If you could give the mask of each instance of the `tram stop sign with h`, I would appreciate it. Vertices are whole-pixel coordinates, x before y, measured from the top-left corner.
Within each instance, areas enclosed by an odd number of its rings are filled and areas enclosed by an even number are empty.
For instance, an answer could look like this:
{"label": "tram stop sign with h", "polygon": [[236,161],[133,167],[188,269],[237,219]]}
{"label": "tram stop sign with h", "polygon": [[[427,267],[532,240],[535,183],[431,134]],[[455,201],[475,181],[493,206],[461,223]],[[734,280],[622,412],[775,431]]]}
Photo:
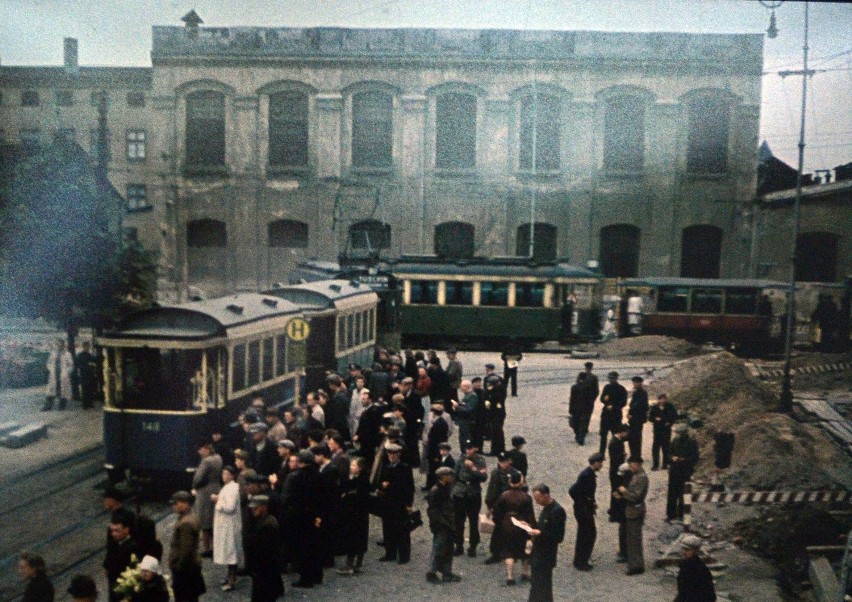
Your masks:
{"label": "tram stop sign with h", "polygon": [[307,358],[306,341],[310,333],[310,326],[308,322],[301,318],[295,318],[288,323],[286,333],[289,340],[289,345],[288,354],[290,358],[289,363],[294,366],[302,367],[306,366]]}

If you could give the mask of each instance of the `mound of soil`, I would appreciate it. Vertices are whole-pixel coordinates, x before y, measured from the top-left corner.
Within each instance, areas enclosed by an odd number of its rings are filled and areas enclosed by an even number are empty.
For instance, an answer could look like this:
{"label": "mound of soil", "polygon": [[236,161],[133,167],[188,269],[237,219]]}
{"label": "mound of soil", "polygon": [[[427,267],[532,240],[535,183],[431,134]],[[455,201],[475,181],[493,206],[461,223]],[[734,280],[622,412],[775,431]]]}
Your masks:
{"label": "mound of soil", "polygon": [[816,426],[800,423],[786,415],[774,412],[778,402],[778,385],[765,383],[753,377],[741,360],[726,351],[687,360],[654,381],[649,387],[652,395],[666,392],[679,412],[701,420],[704,426],[692,431],[700,446],[701,456],[695,478],[699,480],[709,479],[714,463],[714,434],[719,431],[734,432],[736,439],[732,464],[727,482],[730,489],[749,488],[761,490],[834,488],[840,486],[852,489],[852,461],[827,434]]}
{"label": "mound of soil", "polygon": [[701,353],[701,348],[685,340],[673,337],[654,335],[612,339],[594,346],[593,349],[599,352],[602,358],[612,358],[643,355],[682,358],[692,357]]}

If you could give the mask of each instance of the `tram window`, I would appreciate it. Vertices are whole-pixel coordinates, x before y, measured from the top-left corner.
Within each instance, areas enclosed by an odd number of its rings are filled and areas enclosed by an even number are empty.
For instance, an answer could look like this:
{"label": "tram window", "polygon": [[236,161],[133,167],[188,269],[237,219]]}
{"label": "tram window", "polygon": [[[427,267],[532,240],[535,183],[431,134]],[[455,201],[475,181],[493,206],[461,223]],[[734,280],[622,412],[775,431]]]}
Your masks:
{"label": "tram window", "polygon": [[190,350],[145,348],[124,350],[122,371],[124,396],[124,407],[138,409],[165,409],[178,411],[191,410],[200,381],[197,377],[201,372],[201,351]]}
{"label": "tram window", "polygon": [[274,339],[268,338],[263,340],[263,370],[262,379],[265,381],[271,380],[274,376],[273,371],[273,359]]}
{"label": "tram window", "polygon": [[430,304],[434,305],[438,303],[438,283],[434,280],[411,280],[411,303],[417,303]]}
{"label": "tram window", "polygon": [[278,335],[276,338],[276,374],[279,375],[286,373],[287,366],[286,337],[285,335]]}
{"label": "tram window", "polygon": [[449,305],[472,305],[473,301],[473,283],[469,282],[462,282],[448,281],[446,284],[446,299],[445,303]]}
{"label": "tram window", "polygon": [[694,289],[692,292],[692,298],[691,313],[702,313],[719,314],[722,310],[722,289]]}
{"label": "tram window", "polygon": [[353,344],[357,346],[362,342],[361,331],[362,327],[361,323],[362,319],[362,312],[358,312],[354,314],[354,333],[353,337],[354,339]]}
{"label": "tram window", "polygon": [[689,289],[685,288],[661,287],[659,290],[657,304],[657,312],[666,313],[685,313],[687,310],[687,305]]}
{"label": "tram window", "polygon": [[346,337],[345,336],[345,325],[346,323],[345,316],[339,316],[337,319],[337,347],[340,352],[345,348]]}
{"label": "tram window", "polygon": [[371,311],[368,310],[362,313],[362,334],[361,338],[362,342],[366,342],[370,340],[369,328],[370,322]]}
{"label": "tram window", "polygon": [[516,285],[516,307],[543,307],[544,303],[544,293],[545,285],[542,283],[520,283]]}
{"label": "tram window", "polygon": [[287,364],[287,371],[292,372],[296,371],[300,369],[300,367],[297,362],[299,358],[299,354],[296,353],[292,354],[289,353],[289,345],[288,343]]}
{"label": "tram window", "polygon": [[730,289],[726,291],[725,300],[725,313],[730,314],[751,315],[755,315],[757,311],[757,300],[758,296],[757,291],[749,289]]}
{"label": "tram window", "polygon": [[497,282],[480,282],[480,305],[485,306],[506,306],[508,303],[508,284]]}
{"label": "tram window", "polygon": [[249,359],[248,384],[250,386],[258,384],[260,381],[260,341],[255,341],[248,344]]}
{"label": "tram window", "polygon": [[236,391],[244,389],[246,386],[246,379],[245,375],[246,371],[246,344],[239,344],[234,346],[233,351],[233,383],[232,390]]}
{"label": "tram window", "polygon": [[354,314],[349,314],[346,318],[346,349],[350,348],[354,346]]}

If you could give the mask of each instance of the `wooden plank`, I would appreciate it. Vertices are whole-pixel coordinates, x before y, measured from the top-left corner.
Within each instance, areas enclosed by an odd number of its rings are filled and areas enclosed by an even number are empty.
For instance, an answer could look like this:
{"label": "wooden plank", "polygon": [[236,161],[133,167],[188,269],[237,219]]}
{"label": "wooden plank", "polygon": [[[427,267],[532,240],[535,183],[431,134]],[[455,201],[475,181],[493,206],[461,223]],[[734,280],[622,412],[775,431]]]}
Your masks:
{"label": "wooden plank", "polygon": [[809,577],[816,599],[822,602],[835,602],[840,599],[841,589],[837,578],[831,565],[825,557],[820,556],[816,558],[811,559],[809,565]]}

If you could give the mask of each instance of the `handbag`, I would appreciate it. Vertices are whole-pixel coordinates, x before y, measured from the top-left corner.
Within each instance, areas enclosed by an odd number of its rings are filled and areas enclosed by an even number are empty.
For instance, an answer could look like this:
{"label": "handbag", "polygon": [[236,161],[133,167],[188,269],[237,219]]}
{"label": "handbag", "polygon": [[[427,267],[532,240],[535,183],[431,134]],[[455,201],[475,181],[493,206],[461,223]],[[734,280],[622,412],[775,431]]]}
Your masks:
{"label": "handbag", "polygon": [[489,517],[487,513],[480,513],[478,523],[478,529],[481,534],[492,534],[495,528],[495,524],[491,517]]}
{"label": "handbag", "polygon": [[421,512],[419,509],[415,509],[408,513],[406,518],[405,527],[407,531],[411,532],[423,525],[423,521]]}

